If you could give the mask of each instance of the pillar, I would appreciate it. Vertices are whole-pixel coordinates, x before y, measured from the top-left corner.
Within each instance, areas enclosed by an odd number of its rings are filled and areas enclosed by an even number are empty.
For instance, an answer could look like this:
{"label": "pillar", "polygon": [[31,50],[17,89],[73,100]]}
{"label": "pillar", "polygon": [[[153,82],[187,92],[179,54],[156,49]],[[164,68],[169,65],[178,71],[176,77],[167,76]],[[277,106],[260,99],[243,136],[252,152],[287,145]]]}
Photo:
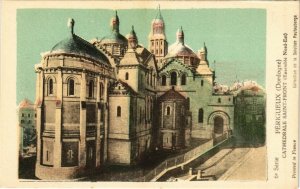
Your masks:
{"label": "pillar", "polygon": [[104,120],[104,148],[103,153],[104,151],[103,157],[104,163],[107,159],[108,149],[108,123],[109,125],[108,120],[109,122],[108,117],[108,96],[107,92],[108,86],[108,80],[109,79],[105,78],[104,83],[104,105],[103,103],[104,107],[103,106]]}
{"label": "pillar", "polygon": [[36,87],[36,100],[37,106],[36,111],[37,115],[36,122],[37,143],[37,155],[36,164],[40,165],[41,164],[42,148],[42,109],[43,95],[44,79],[44,75],[43,71],[39,71],[37,72]]}
{"label": "pillar", "polygon": [[193,168],[189,168],[189,175],[192,175],[193,173]]}
{"label": "pillar", "polygon": [[173,126],[173,129],[176,129],[176,102],[173,102],[173,124],[172,122]]}
{"label": "pillar", "polygon": [[61,69],[58,69],[57,78],[57,85],[56,83],[57,89],[57,95],[55,117],[55,132],[54,147],[53,166],[57,168],[57,167],[61,167],[61,163],[62,155],[61,157],[62,145],[62,139],[61,135],[62,129],[62,123],[61,119],[62,115],[61,113],[62,109],[62,91],[63,86],[62,81],[62,73]]}
{"label": "pillar", "polygon": [[[79,166],[81,167],[85,167],[86,163],[86,72],[87,71],[83,70],[81,79],[80,100],[81,104],[80,105],[80,137],[79,154]],[[76,90],[75,93],[76,95]]]}
{"label": "pillar", "polygon": [[101,130],[100,132],[101,126],[100,127],[101,121],[101,106],[103,105],[99,103],[101,103],[100,98],[100,76],[97,76],[97,85],[96,90],[97,88],[96,97],[96,103],[97,116],[96,125],[96,167],[99,167],[101,163],[101,155],[104,155],[102,154],[101,153],[101,134]]}

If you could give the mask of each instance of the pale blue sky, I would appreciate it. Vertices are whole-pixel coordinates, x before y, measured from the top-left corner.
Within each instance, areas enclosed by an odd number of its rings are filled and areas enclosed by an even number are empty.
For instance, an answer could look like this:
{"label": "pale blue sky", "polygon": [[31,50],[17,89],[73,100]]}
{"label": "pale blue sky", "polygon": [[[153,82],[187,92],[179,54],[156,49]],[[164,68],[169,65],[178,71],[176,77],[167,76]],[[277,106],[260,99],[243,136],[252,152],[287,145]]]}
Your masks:
{"label": "pale blue sky", "polygon": [[[266,37],[266,11],[263,9],[190,9],[172,10],[162,9],[162,15],[165,22],[167,39],[170,45],[175,42],[177,29],[182,25],[185,35],[185,43],[195,51],[199,50],[205,42],[208,49],[208,57],[211,67],[216,60],[216,66],[217,82],[230,85],[235,81],[236,77],[240,80],[256,80],[260,85],[265,86]],[[67,19],[71,17],[75,19],[75,33],[84,39],[89,40],[96,37],[101,38],[110,33],[109,23],[111,18],[114,14],[114,10],[92,9],[94,10],[78,9],[19,9],[17,12],[17,104],[24,98],[34,101],[35,97],[35,86],[36,76],[34,72],[34,64],[38,64],[41,58],[40,53],[51,50],[54,45],[68,36]],[[129,32],[133,24],[140,43],[148,48],[148,35],[150,31],[151,20],[156,16],[157,10],[151,9],[134,9],[132,10],[118,10],[118,14],[120,19],[120,31],[124,36]]]}

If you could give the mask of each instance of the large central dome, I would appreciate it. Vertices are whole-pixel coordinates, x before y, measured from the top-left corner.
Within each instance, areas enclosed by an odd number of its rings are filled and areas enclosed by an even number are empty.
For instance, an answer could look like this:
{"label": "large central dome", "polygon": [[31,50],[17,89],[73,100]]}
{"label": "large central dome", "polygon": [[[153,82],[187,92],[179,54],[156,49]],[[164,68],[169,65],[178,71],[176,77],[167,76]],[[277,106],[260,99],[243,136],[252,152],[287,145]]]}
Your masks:
{"label": "large central dome", "polygon": [[179,42],[177,42],[173,44],[168,48],[168,55],[167,53],[166,58],[181,56],[187,56],[191,57],[198,58],[196,54],[195,54],[193,50],[184,44]]}
{"label": "large central dome", "polygon": [[[102,63],[109,65],[109,61],[105,55],[100,52],[97,48],[85,40],[78,36],[73,33],[73,26],[71,26],[71,33],[69,37],[61,41],[54,46],[50,52],[52,54],[60,53],[64,53],[78,55],[89,58],[91,58]],[[73,20],[73,24],[74,26],[74,22]]]}
{"label": "large central dome", "polygon": [[184,34],[182,28],[180,28],[177,32],[177,41],[168,48],[168,53],[165,57],[166,60],[173,58],[176,58],[183,62],[185,64],[187,64],[191,66],[197,66],[197,65],[199,62],[200,61],[198,56],[195,54],[193,50],[184,43]]}

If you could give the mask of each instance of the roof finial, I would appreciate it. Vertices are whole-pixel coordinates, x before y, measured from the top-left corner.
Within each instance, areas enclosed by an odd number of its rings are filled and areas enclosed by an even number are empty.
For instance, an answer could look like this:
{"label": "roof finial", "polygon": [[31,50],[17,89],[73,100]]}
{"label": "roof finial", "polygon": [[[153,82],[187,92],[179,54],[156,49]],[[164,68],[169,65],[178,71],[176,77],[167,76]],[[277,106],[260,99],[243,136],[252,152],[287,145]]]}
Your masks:
{"label": "roof finial", "polygon": [[73,18],[69,18],[68,21],[68,27],[70,28],[72,36],[74,33],[74,26],[75,22]]}
{"label": "roof finial", "polygon": [[184,46],[184,33],[181,25],[177,32],[177,40],[178,42],[183,44]]}
{"label": "roof finial", "polygon": [[136,34],[134,29],[134,25],[132,25],[132,29],[131,32],[136,38]]}
{"label": "roof finial", "polygon": [[117,11],[116,9],[115,13],[116,17],[118,16]]}
{"label": "roof finial", "polygon": [[157,7],[158,11],[156,17],[156,19],[164,20],[163,19],[161,14],[160,5],[159,3],[158,5],[158,9]]}
{"label": "roof finial", "polygon": [[128,42],[128,46],[130,49],[134,49],[136,48],[138,44],[138,40],[136,34],[134,30],[134,26],[132,24],[132,29],[128,35],[127,34]]}
{"label": "roof finial", "polygon": [[205,42],[204,43],[204,50],[207,58],[207,48]]}
{"label": "roof finial", "polygon": [[215,72],[216,70],[216,61],[215,59],[213,63],[214,67]]}

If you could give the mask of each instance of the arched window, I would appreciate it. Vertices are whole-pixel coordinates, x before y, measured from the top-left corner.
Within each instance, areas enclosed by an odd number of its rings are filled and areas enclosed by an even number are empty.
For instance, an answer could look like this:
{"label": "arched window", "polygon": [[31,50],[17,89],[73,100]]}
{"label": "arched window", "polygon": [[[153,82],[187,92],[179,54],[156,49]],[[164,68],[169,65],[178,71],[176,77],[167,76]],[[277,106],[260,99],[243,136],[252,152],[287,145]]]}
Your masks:
{"label": "arched window", "polygon": [[100,90],[99,88],[100,92],[100,99],[103,99],[104,92],[104,88],[103,83],[100,83]]}
{"label": "arched window", "polygon": [[53,79],[50,78],[48,84],[48,95],[53,95]]}
{"label": "arched window", "polygon": [[129,73],[127,71],[125,74],[125,80],[128,80],[129,78]]}
{"label": "arched window", "polygon": [[93,97],[94,89],[94,83],[91,79],[91,81],[89,81],[89,88],[87,89],[89,89],[88,93],[88,97],[92,98]]}
{"label": "arched window", "polygon": [[117,108],[117,117],[121,117],[121,107],[119,105]]}
{"label": "arched window", "polygon": [[184,73],[181,77],[181,85],[186,85],[186,75]]}
{"label": "arched window", "polygon": [[221,98],[218,98],[218,103],[221,103]]}
{"label": "arched window", "polygon": [[203,86],[204,82],[205,81],[201,80],[201,86]]}
{"label": "arched window", "polygon": [[74,79],[69,79],[68,86],[68,95],[71,96],[75,94],[75,84]]}
{"label": "arched window", "polygon": [[162,86],[166,86],[166,77],[167,76],[163,75],[161,80],[163,81],[161,81],[162,83],[161,82]]}
{"label": "arched window", "polygon": [[203,123],[203,109],[201,109],[203,108],[199,109],[198,116],[198,123]]}
{"label": "arched window", "polygon": [[167,105],[166,111],[166,115],[170,115],[171,113],[171,108],[168,106]]}
{"label": "arched window", "polygon": [[172,72],[171,75],[171,85],[177,85],[177,73],[176,72]]}

